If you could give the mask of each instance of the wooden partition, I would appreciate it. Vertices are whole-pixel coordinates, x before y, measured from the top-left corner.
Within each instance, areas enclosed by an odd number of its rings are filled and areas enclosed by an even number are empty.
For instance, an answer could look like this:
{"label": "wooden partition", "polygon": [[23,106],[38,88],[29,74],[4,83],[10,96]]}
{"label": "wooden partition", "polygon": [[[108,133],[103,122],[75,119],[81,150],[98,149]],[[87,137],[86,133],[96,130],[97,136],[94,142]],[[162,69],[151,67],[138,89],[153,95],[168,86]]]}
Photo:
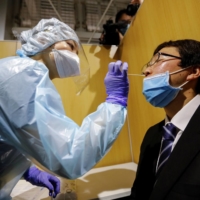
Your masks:
{"label": "wooden partition", "polygon": [[[124,61],[127,61],[129,65],[129,73],[140,73],[142,66],[150,60],[154,50],[160,43],[171,40],[186,39],[191,39],[200,40],[200,21],[198,16],[199,14],[200,0],[144,0],[143,4],[140,7],[135,19],[126,34],[122,44],[117,52],[116,59],[119,58]],[[146,131],[149,127],[158,122],[164,118],[164,111],[161,109],[155,108],[146,102],[142,94],[142,78],[139,77],[129,76],[130,84],[130,89],[128,105],[128,113],[130,125],[131,140],[134,158],[134,162],[138,162],[140,146],[141,142]]]}
{"label": "wooden partition", "polygon": [[[90,81],[88,85],[79,97],[76,94],[76,88],[74,83],[71,78],[65,79],[57,79],[53,80],[56,87],[61,96],[66,113],[67,116],[74,120],[77,124],[81,125],[84,118],[89,114],[95,111],[100,104],[105,101],[106,95],[104,83],[104,79],[106,74],[108,70],[108,66],[109,62],[114,61],[109,58],[110,47],[106,47],[97,45],[89,45],[85,44],[87,45],[83,45],[84,50],[89,62],[90,68]],[[99,167],[112,165],[124,163],[132,161],[129,135],[127,122],[126,122],[117,140],[111,149],[108,153],[95,167]],[[2,58],[15,55],[16,49],[20,48],[20,43],[15,41],[0,41],[0,58]]]}

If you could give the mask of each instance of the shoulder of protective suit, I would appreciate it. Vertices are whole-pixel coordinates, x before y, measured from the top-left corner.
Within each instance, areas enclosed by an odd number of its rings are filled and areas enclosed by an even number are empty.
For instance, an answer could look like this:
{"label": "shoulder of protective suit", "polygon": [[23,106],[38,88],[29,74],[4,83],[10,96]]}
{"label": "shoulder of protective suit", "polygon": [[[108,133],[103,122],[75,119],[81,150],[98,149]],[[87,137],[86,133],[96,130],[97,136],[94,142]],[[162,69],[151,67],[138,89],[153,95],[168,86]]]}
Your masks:
{"label": "shoulder of protective suit", "polygon": [[14,57],[9,57],[1,59],[0,60],[0,67],[1,65],[0,72],[0,82],[4,81],[20,73],[26,72],[27,74],[28,70],[30,73],[31,71],[40,72],[40,74],[45,73],[48,71],[47,67],[42,63],[34,60],[28,57],[24,57],[12,56]]}

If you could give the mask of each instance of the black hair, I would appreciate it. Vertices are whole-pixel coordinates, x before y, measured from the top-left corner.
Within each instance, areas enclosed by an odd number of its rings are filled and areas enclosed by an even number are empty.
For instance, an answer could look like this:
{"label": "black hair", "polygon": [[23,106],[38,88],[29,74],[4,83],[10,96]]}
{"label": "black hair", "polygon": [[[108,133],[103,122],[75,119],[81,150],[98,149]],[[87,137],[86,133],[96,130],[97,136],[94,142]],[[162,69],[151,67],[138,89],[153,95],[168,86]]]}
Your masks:
{"label": "black hair", "polygon": [[118,11],[115,18],[115,23],[119,22],[119,21],[123,14],[129,15],[127,13],[127,9],[122,9]]}
{"label": "black hair", "polygon": [[[161,43],[154,51],[153,55],[154,55],[159,52],[162,48],[169,47],[175,47],[179,53],[181,58],[181,61],[179,65],[180,67],[185,68],[191,66],[199,66],[200,68],[200,42],[195,40],[190,39],[186,39],[184,40],[169,41],[167,42]],[[198,81],[196,87],[196,92],[199,93],[200,93],[200,78],[198,78]]]}

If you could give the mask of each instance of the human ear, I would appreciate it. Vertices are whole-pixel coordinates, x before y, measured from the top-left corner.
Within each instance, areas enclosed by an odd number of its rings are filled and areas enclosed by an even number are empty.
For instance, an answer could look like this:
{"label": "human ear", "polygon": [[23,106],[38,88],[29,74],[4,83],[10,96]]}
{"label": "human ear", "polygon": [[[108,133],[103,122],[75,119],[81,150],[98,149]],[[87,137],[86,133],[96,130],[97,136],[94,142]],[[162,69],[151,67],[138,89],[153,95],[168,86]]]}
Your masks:
{"label": "human ear", "polygon": [[192,68],[192,73],[188,75],[186,80],[188,81],[196,79],[200,77],[200,66],[195,66],[193,67]]}

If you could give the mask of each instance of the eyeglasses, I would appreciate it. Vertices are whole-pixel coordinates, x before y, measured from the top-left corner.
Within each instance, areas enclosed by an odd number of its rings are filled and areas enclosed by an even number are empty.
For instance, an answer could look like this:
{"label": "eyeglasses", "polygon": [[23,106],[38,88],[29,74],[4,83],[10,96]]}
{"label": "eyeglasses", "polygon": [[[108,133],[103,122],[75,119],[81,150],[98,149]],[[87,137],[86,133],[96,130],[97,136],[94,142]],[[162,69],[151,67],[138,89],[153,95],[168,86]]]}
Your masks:
{"label": "eyeglasses", "polygon": [[[160,52],[159,52],[155,54],[148,63],[144,65],[142,69],[142,73],[144,73],[144,72],[147,68],[152,66],[159,61],[161,55],[171,57],[178,59],[181,59],[181,57],[175,56],[173,55]],[[169,60],[164,60],[167,61]],[[171,58],[170,60],[172,60]]]}

